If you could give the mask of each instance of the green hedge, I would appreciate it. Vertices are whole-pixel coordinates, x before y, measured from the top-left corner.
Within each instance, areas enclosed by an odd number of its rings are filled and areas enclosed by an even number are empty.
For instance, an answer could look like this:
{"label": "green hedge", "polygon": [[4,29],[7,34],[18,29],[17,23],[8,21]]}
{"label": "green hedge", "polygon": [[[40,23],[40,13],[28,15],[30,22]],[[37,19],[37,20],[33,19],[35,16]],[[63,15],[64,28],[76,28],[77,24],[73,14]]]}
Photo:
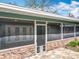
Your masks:
{"label": "green hedge", "polygon": [[75,40],[70,42],[66,45],[69,46],[74,47],[79,46],[79,41]]}

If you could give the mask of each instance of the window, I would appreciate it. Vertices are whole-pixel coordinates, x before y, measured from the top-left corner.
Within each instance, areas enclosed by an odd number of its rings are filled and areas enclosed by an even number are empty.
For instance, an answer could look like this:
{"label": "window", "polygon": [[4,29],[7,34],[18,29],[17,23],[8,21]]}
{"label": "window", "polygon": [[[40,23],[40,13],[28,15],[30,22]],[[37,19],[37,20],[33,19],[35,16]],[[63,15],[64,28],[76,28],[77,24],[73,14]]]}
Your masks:
{"label": "window", "polygon": [[19,35],[20,34],[19,30],[20,31],[19,27],[15,27],[15,35]]}
{"label": "window", "polygon": [[76,36],[79,36],[79,26],[76,26]]}
{"label": "window", "polygon": [[34,28],[33,23],[32,25],[32,21],[31,23],[22,24],[21,22],[21,24],[17,23],[18,24],[14,23],[16,24],[9,23],[11,24],[7,23],[0,26],[0,29],[3,29],[1,30],[0,31],[1,31],[0,34],[1,38],[0,43],[0,49],[4,49],[14,47],[26,45],[30,44],[34,44],[34,29],[33,31]]}
{"label": "window", "polygon": [[63,30],[64,35],[63,33],[64,37],[63,35],[64,38],[74,37],[74,25],[64,25]]}
{"label": "window", "polygon": [[48,41],[56,40],[61,38],[61,31],[60,24],[54,23],[49,23],[47,27],[48,29],[47,28],[48,36]]}
{"label": "window", "polygon": [[27,31],[26,33],[26,27],[23,27],[23,35],[26,35]]}

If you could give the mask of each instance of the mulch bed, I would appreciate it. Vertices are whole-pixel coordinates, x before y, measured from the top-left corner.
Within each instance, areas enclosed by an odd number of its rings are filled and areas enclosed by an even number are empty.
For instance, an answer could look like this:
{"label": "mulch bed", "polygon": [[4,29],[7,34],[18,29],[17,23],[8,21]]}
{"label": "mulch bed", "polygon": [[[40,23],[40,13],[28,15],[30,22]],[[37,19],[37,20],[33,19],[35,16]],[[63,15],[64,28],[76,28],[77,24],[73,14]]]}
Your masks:
{"label": "mulch bed", "polygon": [[68,49],[72,50],[76,52],[79,52],[79,46],[73,47],[69,46],[65,46],[66,49]]}

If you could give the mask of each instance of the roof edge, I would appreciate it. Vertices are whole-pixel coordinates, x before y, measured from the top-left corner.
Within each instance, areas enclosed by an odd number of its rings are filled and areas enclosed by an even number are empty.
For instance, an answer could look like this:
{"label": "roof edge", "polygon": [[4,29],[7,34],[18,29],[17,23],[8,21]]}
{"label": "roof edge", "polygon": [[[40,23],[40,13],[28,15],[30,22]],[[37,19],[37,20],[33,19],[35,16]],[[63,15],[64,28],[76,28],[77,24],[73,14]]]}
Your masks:
{"label": "roof edge", "polygon": [[[26,15],[36,16],[48,18],[55,19],[53,18],[63,20],[74,21],[78,21],[79,23],[79,19],[67,17],[62,16],[50,13],[42,11],[35,10],[33,9],[25,8],[21,7],[8,4],[2,3],[0,3],[0,8],[1,8],[0,11],[4,11],[5,10],[1,10],[1,9],[5,9],[6,12],[14,13]],[[10,12],[12,11],[17,11],[15,12]],[[6,11],[7,10],[9,11]],[[18,11],[19,11],[19,12],[18,13]]]}

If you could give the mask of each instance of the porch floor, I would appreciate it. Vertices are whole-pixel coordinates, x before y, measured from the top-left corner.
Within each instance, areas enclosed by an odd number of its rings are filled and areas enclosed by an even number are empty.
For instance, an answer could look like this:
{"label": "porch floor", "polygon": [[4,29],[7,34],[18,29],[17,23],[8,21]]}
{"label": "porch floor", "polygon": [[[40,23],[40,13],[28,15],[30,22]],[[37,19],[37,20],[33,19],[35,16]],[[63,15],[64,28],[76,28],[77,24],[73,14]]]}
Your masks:
{"label": "porch floor", "polygon": [[79,59],[79,53],[77,52],[75,52],[71,50],[63,48],[57,48],[57,49],[46,52],[41,54],[41,53],[37,55],[27,58],[24,59]]}

